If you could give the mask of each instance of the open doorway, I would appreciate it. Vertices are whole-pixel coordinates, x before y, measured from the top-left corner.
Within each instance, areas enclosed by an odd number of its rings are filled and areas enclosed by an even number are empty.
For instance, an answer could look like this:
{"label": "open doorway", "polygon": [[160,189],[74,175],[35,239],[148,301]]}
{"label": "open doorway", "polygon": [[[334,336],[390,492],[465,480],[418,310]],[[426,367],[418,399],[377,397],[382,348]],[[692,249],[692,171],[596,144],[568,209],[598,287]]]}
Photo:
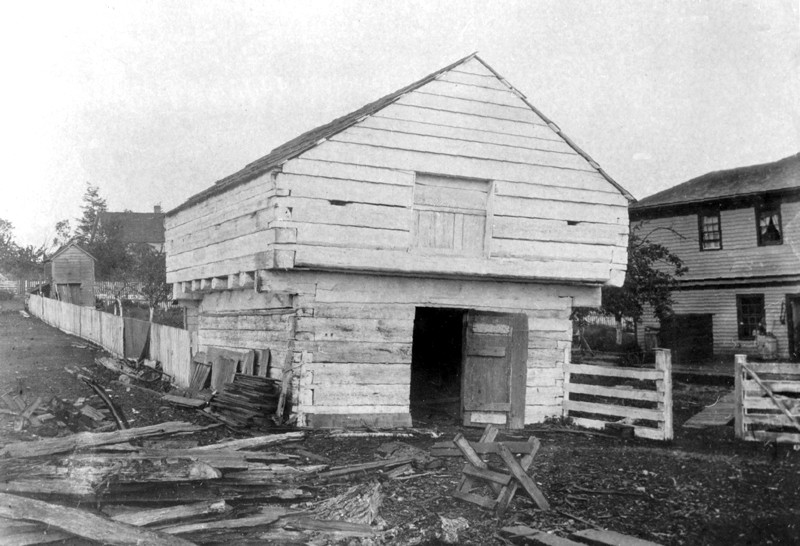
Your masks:
{"label": "open doorway", "polygon": [[412,417],[417,421],[429,421],[444,418],[458,420],[460,416],[461,382],[465,310],[461,309],[419,307],[416,309],[413,334],[410,399]]}

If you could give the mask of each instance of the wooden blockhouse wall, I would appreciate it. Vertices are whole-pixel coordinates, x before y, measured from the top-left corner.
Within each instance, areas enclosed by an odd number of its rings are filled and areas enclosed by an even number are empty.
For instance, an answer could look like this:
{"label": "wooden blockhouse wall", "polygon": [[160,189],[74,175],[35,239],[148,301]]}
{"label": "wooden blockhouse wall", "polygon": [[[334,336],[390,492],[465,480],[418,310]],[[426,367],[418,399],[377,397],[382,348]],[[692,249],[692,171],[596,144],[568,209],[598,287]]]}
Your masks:
{"label": "wooden blockhouse wall", "polygon": [[[570,357],[572,305],[599,305],[601,285],[623,283],[627,258],[628,194],[477,56],[471,56],[408,87],[288,143],[170,211],[165,221],[168,279],[186,310],[195,350],[217,347],[271,350],[270,374],[277,377],[290,368],[294,378],[294,411],[302,422],[321,427],[347,424],[410,425],[409,389],[415,318],[421,308],[462,309],[465,318],[464,375],[492,379],[493,364],[511,360],[505,390],[496,403],[487,398],[465,413],[465,424],[493,423],[515,427],[562,414],[563,364]],[[518,317],[507,324],[502,316]]]}

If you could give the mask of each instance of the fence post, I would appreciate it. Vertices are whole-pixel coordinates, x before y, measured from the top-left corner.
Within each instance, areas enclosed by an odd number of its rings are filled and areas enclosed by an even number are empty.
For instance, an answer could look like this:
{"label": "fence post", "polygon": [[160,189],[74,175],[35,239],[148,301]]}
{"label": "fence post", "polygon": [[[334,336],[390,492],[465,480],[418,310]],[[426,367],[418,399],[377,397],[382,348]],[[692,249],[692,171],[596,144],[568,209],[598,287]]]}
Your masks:
{"label": "fence post", "polygon": [[734,408],[734,432],[737,439],[745,439],[744,410],[744,397],[745,395],[743,383],[743,370],[742,366],[747,363],[747,355],[736,354],[734,362],[735,383]]}
{"label": "fence post", "polygon": [[656,383],[657,389],[662,397],[662,402],[658,402],[658,409],[663,412],[664,420],[663,426],[664,440],[668,441],[673,439],[673,426],[672,371],[671,352],[669,349],[657,348],[655,351],[655,368],[663,372],[663,379],[657,380]]}

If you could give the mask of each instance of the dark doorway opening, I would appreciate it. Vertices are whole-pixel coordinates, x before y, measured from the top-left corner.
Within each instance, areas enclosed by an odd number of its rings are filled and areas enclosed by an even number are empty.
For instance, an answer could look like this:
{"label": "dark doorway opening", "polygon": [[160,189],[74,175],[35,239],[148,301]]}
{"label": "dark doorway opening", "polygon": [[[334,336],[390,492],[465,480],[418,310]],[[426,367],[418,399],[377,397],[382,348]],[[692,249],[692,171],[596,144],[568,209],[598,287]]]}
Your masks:
{"label": "dark doorway opening", "polygon": [[789,357],[796,362],[800,362],[800,294],[787,294],[785,308],[785,321],[787,325]]}
{"label": "dark doorway opening", "polygon": [[672,363],[675,365],[706,364],[712,361],[713,355],[713,314],[678,314],[661,322],[661,346],[670,349],[672,353]]}
{"label": "dark doorway opening", "polygon": [[460,419],[461,380],[463,353],[464,319],[466,311],[462,309],[434,308],[418,307],[415,314],[412,348],[412,359],[410,389],[410,401],[412,417],[416,422],[434,420],[438,418]]}

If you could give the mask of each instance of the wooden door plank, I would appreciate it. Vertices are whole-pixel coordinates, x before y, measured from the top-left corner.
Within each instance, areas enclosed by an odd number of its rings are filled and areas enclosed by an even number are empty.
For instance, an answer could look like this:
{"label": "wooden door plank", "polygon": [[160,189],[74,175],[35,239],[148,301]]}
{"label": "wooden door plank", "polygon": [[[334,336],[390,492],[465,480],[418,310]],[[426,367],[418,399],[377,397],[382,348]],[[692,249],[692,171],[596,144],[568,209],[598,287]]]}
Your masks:
{"label": "wooden door plank", "polygon": [[498,444],[498,453],[506,465],[513,475],[534,501],[541,510],[546,511],[551,510],[548,502],[533,480],[528,475],[514,456],[504,445]]}

